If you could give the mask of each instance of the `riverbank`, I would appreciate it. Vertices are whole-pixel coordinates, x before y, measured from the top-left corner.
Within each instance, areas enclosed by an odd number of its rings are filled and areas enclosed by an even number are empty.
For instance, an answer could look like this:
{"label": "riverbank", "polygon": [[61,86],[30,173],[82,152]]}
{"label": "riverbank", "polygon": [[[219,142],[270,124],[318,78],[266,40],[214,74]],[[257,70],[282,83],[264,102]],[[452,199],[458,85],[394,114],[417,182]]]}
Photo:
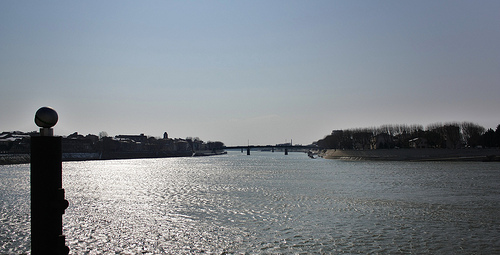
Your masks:
{"label": "riverbank", "polygon": [[0,154],[0,165],[20,164],[30,163],[30,155],[28,154]]}
{"label": "riverbank", "polygon": [[357,160],[374,160],[397,161],[500,161],[500,149],[496,148],[492,149],[389,149],[367,150],[332,150],[334,149],[327,150],[319,155],[326,159]]}
{"label": "riverbank", "polygon": [[[127,159],[150,158],[158,158],[181,157],[204,156],[212,156],[225,154],[226,152],[222,150],[207,150],[205,151],[198,151],[194,153],[189,151],[183,152],[166,152],[161,154],[151,153],[139,153],[135,152],[127,153],[109,153],[103,156],[99,153],[62,153],[62,161],[75,161],[98,160]],[[30,154],[0,154],[0,165],[23,164],[30,163]]]}

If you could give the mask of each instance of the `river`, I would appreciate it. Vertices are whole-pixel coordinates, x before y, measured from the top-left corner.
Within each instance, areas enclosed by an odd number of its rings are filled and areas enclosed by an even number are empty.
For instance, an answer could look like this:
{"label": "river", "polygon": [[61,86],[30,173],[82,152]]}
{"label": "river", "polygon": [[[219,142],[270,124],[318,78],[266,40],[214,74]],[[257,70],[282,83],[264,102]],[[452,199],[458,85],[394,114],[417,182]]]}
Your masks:
{"label": "river", "polygon": [[[368,253],[395,254],[500,254],[500,164],[496,162],[417,162],[348,161],[319,159],[310,159],[305,153],[254,152],[249,156],[239,151],[230,151],[225,156],[69,162],[63,162],[63,186],[70,204],[64,216],[64,232],[71,254],[341,254],[364,254]],[[0,166],[0,254],[25,254],[30,252],[30,231],[29,164]]]}

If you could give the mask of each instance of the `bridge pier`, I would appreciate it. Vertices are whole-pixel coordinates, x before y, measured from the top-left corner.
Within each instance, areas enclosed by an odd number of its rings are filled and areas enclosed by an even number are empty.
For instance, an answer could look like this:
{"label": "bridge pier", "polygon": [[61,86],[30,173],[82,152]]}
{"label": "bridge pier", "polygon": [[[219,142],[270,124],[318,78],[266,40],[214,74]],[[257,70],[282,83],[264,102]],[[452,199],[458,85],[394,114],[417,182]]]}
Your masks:
{"label": "bridge pier", "polygon": [[287,155],[288,155],[288,148],[285,148],[285,150],[284,154]]}
{"label": "bridge pier", "polygon": [[250,147],[248,147],[247,150],[247,155],[250,155]]}

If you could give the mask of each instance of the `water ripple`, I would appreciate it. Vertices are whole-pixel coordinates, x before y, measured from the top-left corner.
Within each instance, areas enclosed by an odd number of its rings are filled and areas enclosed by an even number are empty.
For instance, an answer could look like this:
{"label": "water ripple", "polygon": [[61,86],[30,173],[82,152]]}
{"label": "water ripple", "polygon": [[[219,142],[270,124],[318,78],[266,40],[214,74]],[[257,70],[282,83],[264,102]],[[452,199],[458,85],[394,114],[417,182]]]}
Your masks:
{"label": "water ripple", "polygon": [[[497,164],[466,163],[349,162],[317,159],[311,161],[306,155],[293,153],[288,156],[275,153],[254,153],[250,156],[232,152],[220,157],[93,161],[64,163],[63,183],[70,205],[64,216],[64,233],[73,254],[191,254],[196,253],[219,254],[328,254],[379,253],[383,254],[418,253],[488,253],[500,253],[500,217],[498,213],[500,206],[500,169]],[[0,193],[2,197],[0,216],[0,254],[29,253],[29,165],[0,166]]]}

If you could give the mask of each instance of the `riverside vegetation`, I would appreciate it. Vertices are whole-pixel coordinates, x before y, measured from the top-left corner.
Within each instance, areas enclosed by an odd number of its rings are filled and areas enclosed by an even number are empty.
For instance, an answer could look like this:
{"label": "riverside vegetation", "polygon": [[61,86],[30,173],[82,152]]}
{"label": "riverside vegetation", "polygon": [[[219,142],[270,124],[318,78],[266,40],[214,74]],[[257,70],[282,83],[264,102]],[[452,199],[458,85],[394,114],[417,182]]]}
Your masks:
{"label": "riverside vegetation", "polygon": [[[318,146],[330,150],[323,155],[330,158],[345,158],[354,157],[376,159],[418,159],[441,158],[458,159],[462,158],[492,160],[499,160],[498,149],[500,145],[500,124],[495,130],[486,128],[471,122],[451,122],[447,123],[437,123],[429,125],[425,128],[421,125],[416,124],[410,125],[383,125],[379,127],[365,128],[358,128],[343,130],[333,130],[331,134],[315,142]],[[376,151],[382,149],[406,149],[413,148],[422,150],[393,150],[389,153],[385,150],[384,153]]]}

